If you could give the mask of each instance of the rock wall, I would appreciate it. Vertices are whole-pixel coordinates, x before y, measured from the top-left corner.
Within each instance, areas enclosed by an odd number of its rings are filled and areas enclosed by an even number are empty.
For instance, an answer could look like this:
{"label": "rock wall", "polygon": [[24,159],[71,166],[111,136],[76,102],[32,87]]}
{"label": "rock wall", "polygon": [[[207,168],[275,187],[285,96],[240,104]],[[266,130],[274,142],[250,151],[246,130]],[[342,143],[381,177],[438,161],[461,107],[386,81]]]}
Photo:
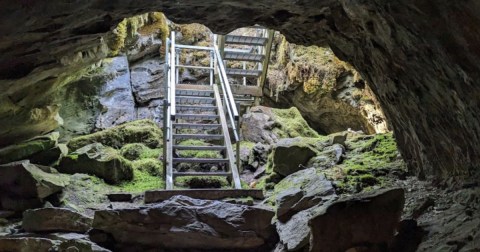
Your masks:
{"label": "rock wall", "polygon": [[313,46],[308,47],[292,44],[286,41],[285,37],[277,33],[274,40],[272,57],[265,87],[265,95],[271,99],[266,99],[265,104],[276,107],[297,107],[308,122],[313,127],[319,132],[329,134],[345,130],[349,128],[362,131],[370,134],[388,132],[389,128],[387,121],[377,101],[368,86],[357,71],[349,64],[338,59],[329,48]]}
{"label": "rock wall", "polygon": [[396,134],[400,149],[413,171],[420,175],[466,175],[477,168],[480,160],[480,137],[479,102],[480,88],[474,83],[480,76],[480,46],[480,37],[476,32],[480,25],[480,3],[474,0],[456,1],[403,0],[392,2],[367,0],[363,1],[334,0],[290,2],[285,0],[243,1],[234,0],[220,3],[212,0],[200,1],[185,0],[177,1],[92,1],[85,3],[66,1],[13,1],[1,0],[0,21],[0,117],[2,121],[0,145],[5,145],[57,127],[55,105],[45,98],[66,78],[83,67],[91,64],[106,56],[105,43],[102,36],[125,17],[162,9],[174,22],[202,22],[217,32],[227,32],[235,28],[257,23],[274,28],[284,33],[289,41],[301,44],[329,45],[340,59],[350,62],[370,84]]}

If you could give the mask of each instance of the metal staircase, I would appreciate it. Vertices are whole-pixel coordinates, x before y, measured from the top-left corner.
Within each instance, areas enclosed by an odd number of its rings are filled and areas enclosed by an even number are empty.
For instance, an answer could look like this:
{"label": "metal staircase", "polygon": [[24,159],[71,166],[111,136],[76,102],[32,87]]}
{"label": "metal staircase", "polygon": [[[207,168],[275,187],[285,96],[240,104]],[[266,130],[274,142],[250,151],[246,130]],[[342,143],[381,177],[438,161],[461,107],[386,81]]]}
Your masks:
{"label": "metal staircase", "polygon": [[[235,30],[233,33],[219,37],[218,44],[222,56],[227,66],[240,63],[241,68],[226,68],[227,77],[238,78],[242,80],[240,84],[233,84],[232,88],[237,99],[247,101],[253,98],[259,98],[263,96],[263,87],[265,83],[274,35],[274,31],[260,26],[247,27],[248,30],[253,31],[253,34],[248,36],[235,34]],[[247,102],[246,105],[252,105]]]}
{"label": "metal staircase", "polygon": [[[188,195],[199,198],[213,199],[231,197],[243,197],[250,196],[257,199],[263,199],[263,191],[256,189],[242,189],[238,168],[240,147],[238,102],[235,97],[241,95],[245,95],[245,90],[230,84],[229,77],[234,76],[261,78],[265,76],[264,70],[234,69],[227,69],[224,64],[226,59],[255,62],[259,66],[266,68],[265,60],[270,57],[266,51],[260,51],[260,47],[268,45],[268,38],[255,38],[229,35],[222,37],[225,43],[243,45],[247,44],[254,45],[259,48],[247,52],[227,49],[223,55],[218,45],[223,43],[217,43],[218,38],[215,34],[215,42],[212,47],[193,46],[176,44],[174,31],[171,36],[167,41],[165,56],[165,92],[163,121],[164,149],[163,158],[166,186],[165,190],[149,191],[145,193],[145,203],[151,203],[160,201],[177,194]],[[183,176],[200,177],[226,177],[233,189],[178,189],[174,187],[176,179]],[[206,51],[210,61],[208,66],[180,65],[180,57],[182,50],[193,50]],[[208,83],[200,84],[183,84],[180,77],[180,72],[186,69],[199,69],[209,72]],[[216,153],[214,158],[185,157],[181,154],[187,151],[205,151]],[[202,169],[193,171],[183,169],[192,165],[201,165]],[[252,91],[246,93],[252,96]],[[235,151],[232,144],[236,144]]]}

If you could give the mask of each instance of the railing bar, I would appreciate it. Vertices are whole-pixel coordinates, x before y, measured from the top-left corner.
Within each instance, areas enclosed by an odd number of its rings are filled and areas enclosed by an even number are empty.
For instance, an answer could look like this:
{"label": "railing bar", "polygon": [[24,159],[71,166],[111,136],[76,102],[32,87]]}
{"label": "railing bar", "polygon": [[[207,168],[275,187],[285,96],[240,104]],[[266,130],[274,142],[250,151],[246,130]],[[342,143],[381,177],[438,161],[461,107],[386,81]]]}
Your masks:
{"label": "railing bar", "polygon": [[170,94],[171,100],[170,104],[171,108],[170,114],[171,120],[175,120],[176,108],[176,98],[175,100],[176,86],[175,88],[176,83],[175,79],[176,75],[176,62],[175,58],[176,54],[175,45],[175,34],[176,33],[172,32],[171,39],[171,44],[172,42],[171,49],[171,56],[170,54],[171,62],[170,61],[171,69],[171,74],[170,78],[171,92]]}
{"label": "railing bar", "polygon": [[[223,85],[226,90],[227,94],[229,94],[228,96],[228,100],[230,104],[235,104],[230,86],[223,63],[219,64],[218,65],[220,71],[221,79],[223,78]],[[221,61],[223,60],[218,49],[218,45],[214,45],[216,56],[217,54],[217,61]],[[232,113],[236,120],[239,116],[236,107],[232,107]]]}

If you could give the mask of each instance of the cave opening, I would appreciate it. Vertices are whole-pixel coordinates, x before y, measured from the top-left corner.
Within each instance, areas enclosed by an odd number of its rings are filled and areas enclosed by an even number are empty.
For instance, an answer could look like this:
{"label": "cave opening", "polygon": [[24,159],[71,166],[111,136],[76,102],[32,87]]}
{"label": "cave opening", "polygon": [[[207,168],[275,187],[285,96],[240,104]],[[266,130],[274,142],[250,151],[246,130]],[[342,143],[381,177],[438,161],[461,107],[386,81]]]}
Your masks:
{"label": "cave opening", "polygon": [[[333,43],[336,38],[328,32],[340,33],[348,22],[335,20],[362,13],[362,8],[354,10],[334,5],[311,15],[303,15],[295,10],[278,9],[267,15],[256,10],[248,14],[256,17],[249,21],[233,23],[247,8],[241,3],[221,5],[233,15],[188,18],[187,10],[167,5],[163,10],[175,20],[203,22],[224,34],[254,38],[253,23],[279,28],[272,38],[271,52],[261,98],[239,108],[241,120],[239,125],[240,145],[231,145],[236,155],[242,190],[259,189],[265,195],[207,200],[201,195],[177,195],[152,202],[144,191],[160,191],[165,188],[163,111],[165,106],[166,52],[169,48],[166,42],[172,31],[179,45],[211,48],[215,43],[214,32],[199,23],[176,24],[159,12],[151,12],[123,19],[124,15],[100,15],[79,26],[67,27],[57,24],[31,30],[42,34],[70,29],[69,46],[63,45],[51,54],[56,60],[29,61],[27,69],[22,64],[0,76],[5,86],[20,83],[15,89],[4,88],[10,98],[1,100],[0,117],[10,124],[0,129],[0,248],[34,250],[35,246],[76,248],[80,251],[108,251],[140,251],[161,249],[256,251],[296,251],[300,249],[314,251],[431,251],[440,247],[478,249],[478,182],[466,179],[432,179],[425,145],[440,151],[448,142],[439,147],[424,139],[419,147],[417,135],[404,135],[403,130],[409,127],[385,103],[391,94],[381,89],[393,88],[389,73],[380,77],[371,75],[380,68],[378,61],[388,53],[383,42],[374,40],[364,47],[374,50],[359,73],[355,67],[362,65],[351,58],[361,57],[359,49]],[[191,174],[198,172],[221,172],[224,167],[215,163],[201,162],[186,164],[187,159],[221,162],[227,154],[215,140],[183,138],[187,135],[219,136],[206,122],[211,116],[207,107],[194,103],[181,105],[190,117],[198,117],[197,126],[186,126],[184,121],[174,122],[186,128],[177,131],[179,139],[172,156],[180,162],[174,169],[192,175],[178,178],[174,187],[181,190],[196,189],[209,190],[230,188],[231,179],[212,176],[197,178]],[[177,79],[187,86],[210,81],[212,52],[187,48],[178,53],[178,65],[198,64],[201,68],[180,70]],[[379,36],[387,32],[388,21],[368,20],[365,32]],[[304,26],[322,24],[322,31],[301,32],[286,24],[299,19]],[[425,89],[411,87],[413,98],[430,102],[429,92],[433,92],[427,85]],[[227,81],[233,85],[255,86],[256,78],[229,77]],[[225,68],[251,69],[256,64],[224,61]],[[23,49],[24,57],[34,58],[45,52],[33,48]],[[464,173],[455,166],[465,157],[454,156],[451,165],[455,175]],[[459,224],[448,216],[464,216],[465,222]],[[71,15],[55,15],[55,22],[63,18],[73,20]],[[446,223],[452,226],[441,232],[433,232]],[[30,238],[26,232],[34,233],[45,240]],[[453,242],[442,239],[459,233]],[[438,121],[425,119],[432,129]],[[406,70],[399,65],[392,75]],[[138,7],[133,13],[144,13],[145,9]],[[215,100],[214,93],[201,98]],[[451,146],[451,153],[457,153],[458,146]],[[418,175],[427,175],[427,180],[419,180]],[[300,44],[318,44],[323,46],[308,46]],[[236,47],[237,52],[246,48]]]}

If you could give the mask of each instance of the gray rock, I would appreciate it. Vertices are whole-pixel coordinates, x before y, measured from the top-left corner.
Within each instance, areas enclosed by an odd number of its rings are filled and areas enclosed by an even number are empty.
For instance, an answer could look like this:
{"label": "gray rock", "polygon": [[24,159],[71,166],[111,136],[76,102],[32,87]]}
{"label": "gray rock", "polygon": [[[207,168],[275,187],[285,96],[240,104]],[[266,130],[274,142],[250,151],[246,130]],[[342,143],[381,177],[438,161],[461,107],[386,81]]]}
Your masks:
{"label": "gray rock", "polygon": [[10,146],[0,149],[0,164],[4,164],[12,162],[21,160],[28,159],[33,156],[49,150],[56,147],[59,136],[59,132],[54,132],[49,134],[35,138],[20,144]]}
{"label": "gray rock", "polygon": [[342,133],[338,133],[329,135],[330,139],[330,144],[332,145],[336,144],[345,145],[345,142],[347,138],[348,132],[340,132]]}
{"label": "gray rock", "polygon": [[125,56],[118,56],[120,57],[111,58],[104,61],[103,75],[108,76],[105,83],[99,93],[99,100],[102,113],[97,117],[95,126],[99,129],[104,129],[130,121],[135,120],[136,119],[135,112],[135,103],[130,82],[131,79],[128,60]]}
{"label": "gray rock", "polygon": [[136,102],[142,105],[146,104],[150,101],[155,99],[159,99],[163,98],[163,93],[164,89],[162,85],[164,82],[164,64],[158,59],[149,59],[133,64],[131,67],[131,82],[133,94]]}
{"label": "gray rock", "polygon": [[138,36],[135,42],[128,48],[127,55],[129,61],[131,62],[136,61],[149,56],[159,54],[159,51],[162,45],[162,39],[158,38],[158,34],[152,34],[147,36]]}
{"label": "gray rock", "polygon": [[231,204],[219,201],[201,200],[194,199],[184,196],[176,196],[161,203],[139,208],[104,210],[96,211],[94,219],[93,230],[90,237],[94,241],[100,244],[107,243],[106,237],[111,236],[114,241],[111,245],[121,246],[125,244],[158,248],[193,249],[213,250],[218,249],[251,249],[263,246],[270,242],[275,242],[275,231],[270,222],[274,215],[272,211],[256,207]]}
{"label": "gray rock", "polygon": [[52,166],[56,164],[62,157],[67,155],[68,153],[68,147],[64,144],[59,144],[55,147],[38,153],[31,156],[29,159],[32,163],[41,165]]}
{"label": "gray rock", "polygon": [[310,246],[310,251],[322,252],[325,251],[346,251],[359,245],[364,244],[368,246],[373,246],[385,244],[392,240],[401,216],[405,200],[403,189],[392,189],[388,190],[381,190],[373,194],[367,195],[359,195],[338,201],[330,205],[310,220],[309,225],[311,229]]}
{"label": "gray rock", "polygon": [[51,173],[51,170],[32,164],[28,161],[22,161],[3,165],[0,165],[0,208],[18,212],[31,208],[40,207],[44,198],[61,191],[69,182],[69,178],[64,175]]}
{"label": "gray rock", "polygon": [[317,155],[308,162],[308,166],[323,169],[327,169],[332,167],[338,164],[342,161],[343,161],[343,156],[345,152],[345,147],[339,144],[333,144],[335,145],[325,147],[322,152]]}
{"label": "gray rock", "polygon": [[315,149],[304,142],[302,138],[289,138],[280,140],[273,146],[273,155],[272,159],[273,167],[273,171],[283,176],[287,176],[298,171],[302,169],[301,165],[302,166],[306,165],[309,160],[316,155]]}
{"label": "gray rock", "polygon": [[64,157],[62,159],[58,167],[59,172],[70,174],[83,173],[93,175],[103,179],[108,183],[113,184],[117,184],[123,181],[131,180],[133,177],[133,170],[130,162],[121,156],[118,151],[110,147],[106,147],[99,143],[96,143],[87,145]]}
{"label": "gray rock", "polygon": [[278,141],[278,137],[272,131],[272,124],[275,124],[272,113],[270,108],[259,106],[250,109],[249,113],[243,114],[241,130],[243,138],[248,141],[257,143],[272,144]]}
{"label": "gray rock", "polygon": [[317,171],[313,168],[302,170],[288,176],[275,186],[277,212],[276,213],[278,219],[282,222],[288,221],[292,215],[296,213],[324,202],[326,202],[336,198],[335,190],[331,182],[327,180],[324,174],[317,174]]}
{"label": "gray rock", "polygon": [[86,233],[91,227],[93,220],[88,217],[68,209],[64,208],[43,208],[30,210],[25,211],[23,215],[22,227],[28,232],[67,232]]}

